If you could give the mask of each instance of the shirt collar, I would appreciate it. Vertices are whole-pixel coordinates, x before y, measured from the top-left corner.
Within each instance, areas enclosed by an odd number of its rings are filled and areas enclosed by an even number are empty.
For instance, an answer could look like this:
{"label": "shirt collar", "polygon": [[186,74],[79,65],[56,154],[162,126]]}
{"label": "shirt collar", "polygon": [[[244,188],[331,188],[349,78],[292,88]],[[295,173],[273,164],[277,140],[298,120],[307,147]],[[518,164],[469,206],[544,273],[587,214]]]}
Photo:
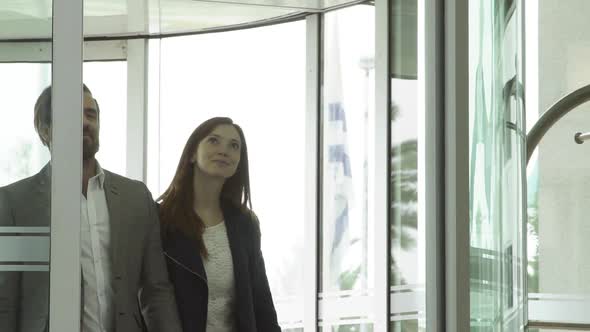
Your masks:
{"label": "shirt collar", "polygon": [[[98,161],[96,161],[96,175],[90,179],[92,179],[97,178],[99,184],[99,188],[102,189],[104,188],[105,175],[104,171],[100,165]],[[44,174],[45,177],[50,177],[51,167],[51,159],[46,166],[39,172]]]}
{"label": "shirt collar", "polygon": [[101,167],[98,161],[96,161],[96,175],[92,178],[97,178],[99,184],[99,188],[102,189],[103,189],[104,185],[105,175],[104,171]]}

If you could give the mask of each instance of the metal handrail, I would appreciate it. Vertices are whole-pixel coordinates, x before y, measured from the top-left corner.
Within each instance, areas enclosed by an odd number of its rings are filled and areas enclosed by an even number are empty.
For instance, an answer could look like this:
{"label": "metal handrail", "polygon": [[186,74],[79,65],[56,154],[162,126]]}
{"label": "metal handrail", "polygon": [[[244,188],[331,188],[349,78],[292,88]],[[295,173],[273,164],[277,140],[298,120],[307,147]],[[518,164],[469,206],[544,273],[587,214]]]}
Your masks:
{"label": "metal handrail", "polygon": [[550,128],[565,115],[578,106],[590,100],[590,84],[589,84],[574,91],[560,99],[545,112],[538,120],[534,126],[527,135],[527,165],[535,149],[543,137]]}
{"label": "metal handrail", "polygon": [[529,321],[526,327],[530,329],[532,328],[545,329],[557,329],[564,330],[585,331],[590,331],[590,324],[568,323],[549,322],[539,321]]}
{"label": "metal handrail", "polygon": [[[528,163],[535,149],[548,130],[565,115],[580,105],[590,100],[590,84],[573,91],[560,99],[553,105],[541,116],[527,135],[527,157],[526,162]],[[590,324],[569,323],[538,321],[527,321],[527,328],[538,328],[570,330],[590,330]],[[574,139],[578,144],[582,144],[586,139],[590,138],[589,134],[576,133]]]}

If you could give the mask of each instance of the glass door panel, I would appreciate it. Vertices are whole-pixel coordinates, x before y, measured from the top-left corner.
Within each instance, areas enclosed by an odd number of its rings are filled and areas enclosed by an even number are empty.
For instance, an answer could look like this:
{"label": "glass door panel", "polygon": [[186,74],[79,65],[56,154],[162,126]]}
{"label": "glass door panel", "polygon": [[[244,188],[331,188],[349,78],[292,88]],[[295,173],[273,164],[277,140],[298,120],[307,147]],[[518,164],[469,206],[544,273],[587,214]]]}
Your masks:
{"label": "glass door panel", "polygon": [[[0,102],[0,193],[0,330],[4,332],[37,331],[44,331],[47,326],[49,317],[49,281],[50,207],[51,199],[50,152],[42,142],[48,139],[47,121],[51,119],[51,109],[43,107],[51,103],[51,91],[46,91],[35,108],[37,98],[51,81],[51,64],[27,63],[0,63],[0,90],[5,92]],[[0,44],[0,54],[3,47],[11,47],[7,44]]]}
{"label": "glass door panel", "polygon": [[470,148],[470,266],[471,331],[521,331],[524,327],[523,259],[524,183],[525,162],[524,157],[525,140],[522,59],[522,8],[520,0],[503,0],[469,2],[469,28]]}

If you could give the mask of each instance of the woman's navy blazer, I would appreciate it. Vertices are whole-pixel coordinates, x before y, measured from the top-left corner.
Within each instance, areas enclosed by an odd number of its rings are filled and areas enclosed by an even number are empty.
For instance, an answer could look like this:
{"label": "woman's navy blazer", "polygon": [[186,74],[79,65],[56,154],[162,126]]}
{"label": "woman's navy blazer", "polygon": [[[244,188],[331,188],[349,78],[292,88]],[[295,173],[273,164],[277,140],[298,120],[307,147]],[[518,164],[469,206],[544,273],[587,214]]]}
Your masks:
{"label": "woman's navy blazer", "polygon": [[[281,332],[278,322],[266,274],[264,262],[260,247],[261,239],[260,229],[258,221],[253,215],[243,212],[238,208],[226,203],[222,207],[233,263],[235,287],[235,315],[237,332]],[[171,283],[174,285],[176,299],[179,313],[184,332],[206,332],[208,298],[208,291],[207,278],[197,242],[177,229],[170,227],[162,226],[162,241]]]}

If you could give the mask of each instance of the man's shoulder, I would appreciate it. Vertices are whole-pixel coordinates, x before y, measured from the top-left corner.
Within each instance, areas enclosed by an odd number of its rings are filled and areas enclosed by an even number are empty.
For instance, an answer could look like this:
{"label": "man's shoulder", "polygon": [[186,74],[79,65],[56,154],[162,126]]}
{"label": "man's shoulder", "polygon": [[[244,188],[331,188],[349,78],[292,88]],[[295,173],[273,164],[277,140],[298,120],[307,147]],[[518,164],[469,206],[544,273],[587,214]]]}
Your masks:
{"label": "man's shoulder", "polygon": [[[34,225],[34,222],[43,222],[47,220],[39,216],[43,214],[44,208],[48,207],[50,189],[43,186],[49,186],[49,180],[42,181],[40,172],[37,174],[20,180],[16,182],[0,187],[0,225],[14,225],[15,221],[14,217],[15,213],[19,215],[18,224],[27,225]],[[32,197],[37,198],[33,201],[37,203],[32,202]],[[42,204],[32,206],[32,204]],[[40,194],[44,196],[37,196]]]}
{"label": "man's shoulder", "polygon": [[17,196],[25,194],[29,194],[32,189],[37,186],[43,185],[44,183],[40,181],[39,177],[41,176],[41,172],[22,179],[10,184],[0,187],[0,195],[6,195]]}
{"label": "man's shoulder", "polygon": [[146,185],[143,182],[129,178],[107,170],[104,170],[105,176],[105,182],[108,182],[108,184],[118,187],[119,189],[130,190],[135,190],[146,191],[147,189]]}

